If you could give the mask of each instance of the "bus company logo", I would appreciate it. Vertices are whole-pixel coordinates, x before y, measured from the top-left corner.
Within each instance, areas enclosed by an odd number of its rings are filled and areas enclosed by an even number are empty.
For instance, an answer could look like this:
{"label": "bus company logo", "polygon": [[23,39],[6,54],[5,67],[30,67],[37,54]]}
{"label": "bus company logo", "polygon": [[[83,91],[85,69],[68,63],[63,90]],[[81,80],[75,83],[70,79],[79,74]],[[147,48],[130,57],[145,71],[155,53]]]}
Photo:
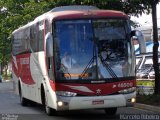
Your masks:
{"label": "bus company logo", "polygon": [[26,65],[24,64],[29,64],[29,58],[21,58],[20,60],[20,64]]}
{"label": "bus company logo", "polygon": [[97,89],[96,92],[97,95],[101,94],[101,89]]}
{"label": "bus company logo", "polygon": [[114,84],[112,87],[112,88],[116,88],[118,86]]}

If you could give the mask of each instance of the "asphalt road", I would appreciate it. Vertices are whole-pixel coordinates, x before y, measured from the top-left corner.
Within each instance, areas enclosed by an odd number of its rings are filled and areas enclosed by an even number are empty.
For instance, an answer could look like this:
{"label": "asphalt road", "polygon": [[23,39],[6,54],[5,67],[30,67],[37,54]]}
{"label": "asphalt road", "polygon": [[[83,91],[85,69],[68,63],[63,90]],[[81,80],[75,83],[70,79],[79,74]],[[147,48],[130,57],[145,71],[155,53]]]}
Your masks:
{"label": "asphalt road", "polygon": [[[21,106],[19,100],[19,96],[16,95],[13,90],[13,83],[11,82],[2,82],[4,83],[0,83],[0,120],[37,120],[76,120],[82,120],[82,119],[86,120],[90,119],[94,120],[98,120],[117,119],[127,119],[127,120],[134,117],[137,119],[141,118],[141,117],[145,118],[148,115],[150,115],[155,114],[151,112],[131,107],[125,108],[119,108],[116,115],[114,116],[107,116],[103,110],[86,110],[68,111],[59,113],[58,116],[47,116],[44,111],[43,107],[40,105],[31,106],[23,107]],[[160,120],[160,115],[158,115],[157,117],[156,119]]]}

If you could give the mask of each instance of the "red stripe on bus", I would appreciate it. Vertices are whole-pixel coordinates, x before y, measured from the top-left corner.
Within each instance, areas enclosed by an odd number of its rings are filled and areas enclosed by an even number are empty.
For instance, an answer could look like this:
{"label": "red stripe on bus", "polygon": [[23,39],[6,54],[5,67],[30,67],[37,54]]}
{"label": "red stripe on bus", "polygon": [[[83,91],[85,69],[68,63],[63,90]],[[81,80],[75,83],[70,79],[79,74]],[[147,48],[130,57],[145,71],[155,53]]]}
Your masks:
{"label": "red stripe on bus", "polygon": [[130,80],[126,81],[127,80],[123,81],[110,83],[96,84],[85,84],[69,83],[65,83],[67,84],[61,83],[56,83],[56,91],[65,91],[74,92],[81,95],[86,95],[90,96],[89,95],[93,96],[98,95],[107,95],[115,93],[121,90],[133,87],[136,87],[136,80]]}
{"label": "red stripe on bus", "polygon": [[16,70],[15,63],[13,67],[15,73],[18,79],[19,77],[23,83],[30,85],[35,84],[35,82],[32,77],[31,73],[31,69],[33,69],[29,67],[31,67],[30,62],[30,58],[31,54],[22,54],[24,55],[19,55],[16,57],[16,61],[17,65],[18,68]]}

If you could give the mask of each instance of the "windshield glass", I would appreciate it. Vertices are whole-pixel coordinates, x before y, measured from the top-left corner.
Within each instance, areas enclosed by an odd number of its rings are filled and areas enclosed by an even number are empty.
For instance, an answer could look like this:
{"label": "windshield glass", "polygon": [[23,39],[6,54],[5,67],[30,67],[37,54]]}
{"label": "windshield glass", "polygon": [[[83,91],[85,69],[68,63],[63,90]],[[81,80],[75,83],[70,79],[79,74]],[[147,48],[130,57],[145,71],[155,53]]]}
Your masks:
{"label": "windshield glass", "polygon": [[77,20],[55,21],[55,39],[54,46],[55,58],[56,77],[61,80],[65,79],[69,80],[94,79],[103,79],[124,77],[133,76],[135,75],[134,70],[134,65],[131,61],[133,56],[131,47],[131,43],[127,36],[129,35],[130,29],[126,20],[120,19],[100,19],[96,20]]}

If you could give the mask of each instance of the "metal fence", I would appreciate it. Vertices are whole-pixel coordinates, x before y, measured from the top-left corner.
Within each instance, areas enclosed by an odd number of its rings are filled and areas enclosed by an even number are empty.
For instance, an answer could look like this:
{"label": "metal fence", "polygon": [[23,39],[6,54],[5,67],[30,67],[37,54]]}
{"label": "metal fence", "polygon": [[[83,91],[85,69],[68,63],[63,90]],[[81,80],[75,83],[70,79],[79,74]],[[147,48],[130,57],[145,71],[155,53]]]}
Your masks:
{"label": "metal fence", "polygon": [[154,93],[154,87],[152,86],[137,86],[137,95],[149,95]]}

